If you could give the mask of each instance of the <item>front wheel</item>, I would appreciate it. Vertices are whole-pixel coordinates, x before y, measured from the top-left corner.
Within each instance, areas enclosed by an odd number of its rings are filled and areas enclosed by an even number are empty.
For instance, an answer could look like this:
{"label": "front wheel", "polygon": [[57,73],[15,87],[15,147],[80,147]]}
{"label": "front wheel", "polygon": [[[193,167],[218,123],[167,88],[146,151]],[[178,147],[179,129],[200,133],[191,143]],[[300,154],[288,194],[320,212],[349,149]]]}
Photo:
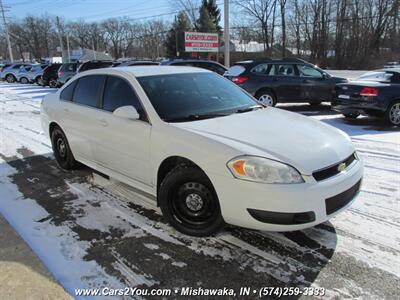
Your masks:
{"label": "front wheel", "polygon": [[400,101],[396,101],[390,105],[387,110],[385,114],[385,118],[386,122],[392,125],[396,125],[394,126],[400,125]]}
{"label": "front wheel", "polygon": [[343,114],[343,116],[347,119],[356,119],[359,115],[360,117],[360,113],[346,113],[348,114]]}
{"label": "front wheel", "polygon": [[41,76],[40,76],[36,78],[36,83],[41,86],[44,86],[44,82]]}
{"label": "front wheel", "polygon": [[56,160],[60,167],[67,170],[74,169],[77,164],[75,160],[71,150],[67,139],[63,131],[57,126],[51,133],[51,139],[53,152]]}
{"label": "front wheel", "polygon": [[193,166],[181,165],[176,167],[166,175],[160,186],[158,196],[160,207],[165,218],[172,226],[182,233],[194,236],[207,236],[218,231],[223,226],[224,222],[220,210],[218,198],[211,182],[203,171]]}
{"label": "front wheel", "polygon": [[53,78],[52,78],[50,79],[49,80],[49,87],[53,88],[57,88],[58,86],[58,84],[57,79]]}
{"label": "front wheel", "polygon": [[267,91],[265,90],[257,93],[256,96],[255,96],[258,101],[265,106],[275,106],[277,102],[275,97],[273,93],[271,91]]}
{"label": "front wheel", "polygon": [[29,82],[27,78],[23,77],[20,79],[20,83],[23,84],[28,84]]}

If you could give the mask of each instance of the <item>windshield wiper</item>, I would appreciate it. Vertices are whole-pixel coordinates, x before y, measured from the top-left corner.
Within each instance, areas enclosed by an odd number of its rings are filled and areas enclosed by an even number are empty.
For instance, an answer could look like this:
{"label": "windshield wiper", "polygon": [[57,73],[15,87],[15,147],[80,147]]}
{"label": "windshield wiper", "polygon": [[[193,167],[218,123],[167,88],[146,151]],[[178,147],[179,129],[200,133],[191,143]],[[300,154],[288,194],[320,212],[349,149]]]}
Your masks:
{"label": "windshield wiper", "polygon": [[187,116],[172,118],[165,118],[164,121],[167,122],[173,122],[188,121],[192,121],[208,119],[212,118],[226,116],[230,114],[228,113],[209,113],[207,114],[192,114]]}
{"label": "windshield wiper", "polygon": [[255,106],[251,106],[246,108],[236,110],[236,113],[242,113],[256,110],[264,108],[264,106],[258,105],[253,105]]}

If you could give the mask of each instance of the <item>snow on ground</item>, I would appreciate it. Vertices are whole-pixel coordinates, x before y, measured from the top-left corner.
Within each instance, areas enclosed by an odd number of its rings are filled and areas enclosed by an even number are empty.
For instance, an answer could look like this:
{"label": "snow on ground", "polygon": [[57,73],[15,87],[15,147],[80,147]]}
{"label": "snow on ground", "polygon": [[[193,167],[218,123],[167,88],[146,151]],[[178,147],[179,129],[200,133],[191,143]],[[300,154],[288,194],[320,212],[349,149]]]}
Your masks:
{"label": "snow on ground", "polygon": [[74,296],[74,287],[155,287],[168,288],[190,286],[239,288],[243,286],[258,288],[265,286],[325,287],[327,298],[397,299],[400,274],[400,209],[399,205],[400,167],[400,134],[397,128],[386,128],[379,119],[361,118],[350,122],[344,120],[326,106],[316,108],[305,105],[281,105],[280,107],[316,118],[349,133],[365,165],[365,176],[359,197],[350,208],[327,223],[303,231],[283,233],[270,233],[230,227],[216,236],[207,238],[193,238],[182,235],[165,224],[153,201],[142,194],[123,184],[105,178],[84,167],[71,173],[58,169],[51,153],[51,147],[40,126],[40,102],[43,96],[56,90],[29,85],[1,83],[0,88],[0,212],[24,239],[66,290]]}

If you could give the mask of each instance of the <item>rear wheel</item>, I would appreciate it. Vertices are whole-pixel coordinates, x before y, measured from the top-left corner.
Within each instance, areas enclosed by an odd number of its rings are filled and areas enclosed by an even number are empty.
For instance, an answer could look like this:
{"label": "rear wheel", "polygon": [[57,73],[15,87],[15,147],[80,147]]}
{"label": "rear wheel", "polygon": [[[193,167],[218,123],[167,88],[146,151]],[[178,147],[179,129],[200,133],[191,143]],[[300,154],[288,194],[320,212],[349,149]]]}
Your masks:
{"label": "rear wheel", "polygon": [[212,184],[204,172],[197,167],[186,165],[181,165],[176,167],[166,175],[160,186],[158,198],[162,212],[166,220],[175,228],[182,233],[195,236],[207,236],[218,231],[223,226],[224,222],[220,212],[220,208],[218,198]]}
{"label": "rear wheel", "polygon": [[275,95],[270,91],[268,90],[263,90],[258,92],[257,92],[256,96],[255,96],[258,101],[262,104],[266,106],[275,106],[277,102],[276,101]]}
{"label": "rear wheel", "polygon": [[392,125],[400,125],[400,101],[395,101],[390,105],[385,114],[385,121]]}
{"label": "rear wheel", "polygon": [[77,164],[75,160],[66,137],[62,130],[58,127],[55,127],[51,134],[51,139],[53,152],[57,162],[61,168],[68,170],[75,168]]}
{"label": "rear wheel", "polygon": [[26,77],[22,77],[20,80],[20,83],[25,84],[29,83],[29,81]]}
{"label": "rear wheel", "polygon": [[347,119],[356,119],[359,115],[360,117],[360,113],[346,113],[348,114],[343,114],[343,116]]}
{"label": "rear wheel", "polygon": [[12,74],[10,74],[6,76],[6,81],[9,83],[13,83],[17,80],[16,79]]}
{"label": "rear wheel", "polygon": [[50,78],[49,81],[49,87],[53,88],[57,88],[58,86],[58,84],[57,79],[53,78]]}

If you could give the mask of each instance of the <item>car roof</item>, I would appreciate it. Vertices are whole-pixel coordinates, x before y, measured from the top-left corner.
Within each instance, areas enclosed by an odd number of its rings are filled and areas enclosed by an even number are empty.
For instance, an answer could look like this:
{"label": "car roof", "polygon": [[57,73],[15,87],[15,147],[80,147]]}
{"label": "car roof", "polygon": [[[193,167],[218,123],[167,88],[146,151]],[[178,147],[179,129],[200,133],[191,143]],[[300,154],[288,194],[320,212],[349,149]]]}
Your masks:
{"label": "car roof", "polygon": [[116,68],[103,68],[85,71],[81,73],[82,75],[80,77],[85,75],[96,74],[121,74],[127,73],[131,74],[136,77],[140,77],[160,75],[176,74],[199,73],[213,73],[213,72],[205,69],[193,67],[179,66],[166,66],[151,65],[147,66],[124,66]]}
{"label": "car roof", "polygon": [[400,67],[397,67],[393,68],[385,68],[371,71],[368,72],[380,72],[378,71],[393,72],[400,73]]}

